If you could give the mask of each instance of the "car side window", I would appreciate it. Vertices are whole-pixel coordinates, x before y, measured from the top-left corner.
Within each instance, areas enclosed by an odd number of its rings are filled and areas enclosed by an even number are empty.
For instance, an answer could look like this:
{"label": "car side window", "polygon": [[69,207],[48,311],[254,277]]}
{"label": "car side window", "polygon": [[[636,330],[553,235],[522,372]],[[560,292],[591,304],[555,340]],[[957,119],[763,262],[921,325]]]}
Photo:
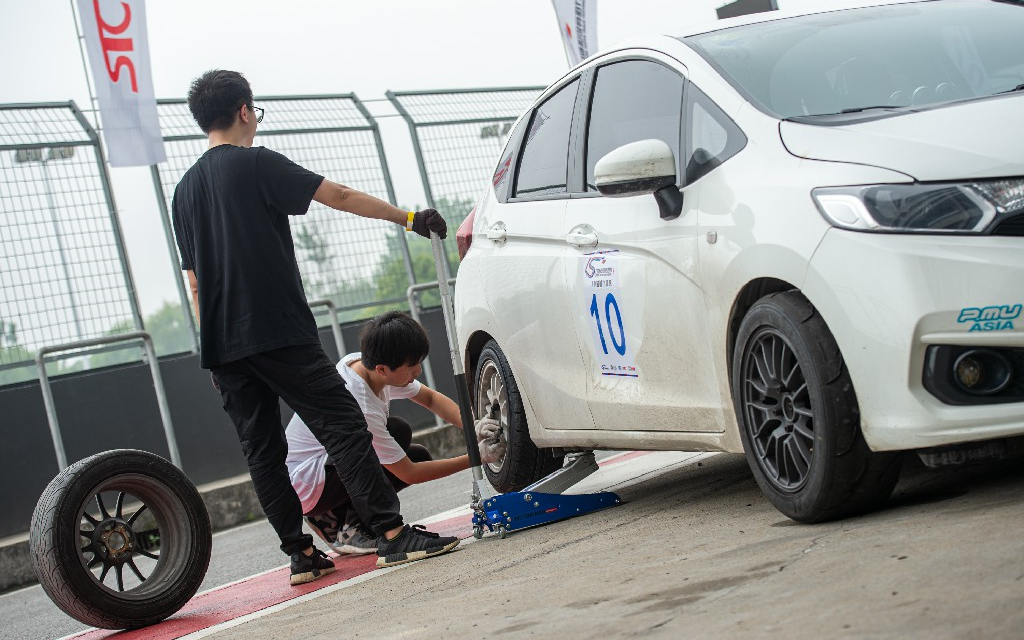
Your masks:
{"label": "car side window", "polygon": [[651,138],[664,140],[670,147],[676,159],[678,172],[680,157],[680,127],[682,116],[683,77],[673,70],[661,64],[646,60],[630,60],[600,67],[597,72],[589,117],[586,148],[587,191],[596,191],[594,174],[597,161],[612,150],[625,144]]}
{"label": "car side window", "polygon": [[704,176],[740,151],[746,144],[746,137],[736,124],[704,93],[691,83],[687,90],[687,125],[685,183],[689,184]]}
{"label": "car side window", "polygon": [[513,197],[527,197],[567,193],[568,146],[574,106],[579,82],[578,78],[546,100],[532,114],[517,172]]}
{"label": "car side window", "polygon": [[[492,179],[492,183],[497,199],[501,202],[506,202],[508,194],[508,184],[510,180],[512,157],[520,147],[519,139],[521,131],[526,124],[528,119],[524,117],[509,134],[507,140],[506,146],[493,173]],[[511,122],[507,124],[511,127]]]}

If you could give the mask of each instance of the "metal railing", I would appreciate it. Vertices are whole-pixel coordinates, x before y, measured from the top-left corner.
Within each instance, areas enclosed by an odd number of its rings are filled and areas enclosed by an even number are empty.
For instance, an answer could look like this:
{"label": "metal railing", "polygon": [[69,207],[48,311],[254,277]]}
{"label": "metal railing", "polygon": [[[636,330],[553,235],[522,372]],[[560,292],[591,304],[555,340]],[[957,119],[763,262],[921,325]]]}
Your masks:
{"label": "metal railing", "polygon": [[[454,232],[477,203],[486,188],[513,123],[532,103],[544,87],[504,87],[488,89],[460,89],[436,91],[389,91],[385,94],[409,126],[420,175],[428,204],[437,209],[444,215],[452,232],[446,242],[446,256],[450,256]],[[449,269],[453,274],[458,270],[449,257]]]}
{"label": "metal railing", "polygon": [[[406,282],[416,282],[406,237],[399,227],[356,216],[339,214],[314,201],[307,216],[290,216],[297,260],[307,296],[312,300],[331,300],[337,312],[357,316],[359,311],[388,300],[400,299]],[[258,129],[254,144],[278,151],[309,170],[397,205],[395,194],[377,123],[355,94],[309,96],[257,96],[254,101],[265,110],[266,116]],[[151,170],[164,221],[164,229],[171,257],[178,257],[169,220],[174,186],[207,148],[207,137],[197,127],[184,100],[158,100],[158,111],[168,160]],[[177,286],[184,310],[189,302],[183,280]],[[382,290],[380,283],[391,283],[398,278],[403,282],[392,291]]]}
{"label": "metal railing", "polygon": [[313,309],[320,307],[325,307],[329,315],[332,332],[339,358],[344,357],[347,353],[339,321],[336,307],[332,301],[328,300],[315,300],[308,303],[309,307]]}
{"label": "metal railing", "polygon": [[85,340],[130,330],[141,330],[143,326],[103,152],[97,134],[73,101],[66,102],[0,105],[0,371],[32,366],[33,352],[47,345]]}
{"label": "metal railing", "polygon": [[36,355],[36,364],[45,408],[58,465],[58,472],[68,467],[67,458],[59,425],[56,407],[46,367],[47,355],[63,351],[78,350],[101,345],[138,340],[143,340],[152,378],[171,461],[177,468],[183,468],[157,358],[151,337],[147,332],[138,331],[110,337],[79,341],[49,346],[39,349]]}
{"label": "metal railing", "polygon": [[[439,281],[434,281],[411,285],[407,290],[407,298],[410,310],[410,315],[417,323],[421,323],[419,296],[420,292],[439,288]],[[422,369],[428,387],[435,390],[437,389],[436,383],[431,364],[428,358],[423,361]],[[440,427],[443,423],[440,417],[435,415],[435,424]],[[448,284],[452,286],[455,282],[455,278],[448,278]]]}
{"label": "metal railing", "polygon": [[[145,332],[100,139],[74,102],[0,105],[0,386],[12,381],[4,375],[11,368],[28,381],[35,363],[59,466],[67,465],[47,365],[81,355],[125,350],[125,344],[141,339],[152,375],[172,462],[181,465],[152,337]],[[414,243],[414,255],[400,227],[330,211],[314,202],[307,216],[291,217],[297,259],[311,308],[326,311],[340,356],[346,353],[341,324],[406,302],[416,320],[437,282],[417,283],[434,278],[426,243]],[[427,202],[445,215],[452,235],[486,187],[513,121],[532,103],[541,87],[386,93],[388,99],[408,125]],[[398,205],[377,122],[354,94],[313,96],[264,96],[255,100],[267,113],[255,143],[273,149],[320,174]],[[170,217],[174,186],[207,148],[207,138],[195,125],[184,99],[157,101],[168,160],[150,169],[170,259],[178,258]],[[192,352],[198,351],[198,333],[185,280],[175,279]],[[449,273],[455,272],[453,239],[445,253]],[[429,386],[437,387],[428,361],[423,368]]]}

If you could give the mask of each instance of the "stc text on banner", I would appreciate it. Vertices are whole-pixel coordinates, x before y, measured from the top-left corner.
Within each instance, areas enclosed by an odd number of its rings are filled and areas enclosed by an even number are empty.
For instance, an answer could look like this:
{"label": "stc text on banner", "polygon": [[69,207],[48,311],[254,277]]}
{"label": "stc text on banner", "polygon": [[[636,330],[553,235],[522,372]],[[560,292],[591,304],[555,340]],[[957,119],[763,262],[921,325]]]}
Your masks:
{"label": "stc text on banner", "polygon": [[116,167],[153,165],[166,160],[158,121],[147,40],[145,6],[143,0],[76,0],[80,16],[103,126],[103,136],[106,143],[110,165]]}

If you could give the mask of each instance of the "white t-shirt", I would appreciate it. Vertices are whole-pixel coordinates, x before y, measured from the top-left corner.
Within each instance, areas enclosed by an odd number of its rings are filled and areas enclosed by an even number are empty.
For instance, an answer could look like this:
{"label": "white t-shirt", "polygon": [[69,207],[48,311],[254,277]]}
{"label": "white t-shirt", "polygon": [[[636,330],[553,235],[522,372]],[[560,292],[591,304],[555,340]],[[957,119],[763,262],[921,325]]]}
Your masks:
{"label": "white t-shirt", "polygon": [[[374,394],[362,378],[347,364],[362,358],[360,352],[347,354],[336,366],[350,392],[361,407],[372,438],[372,445],[382,465],[400,461],[407,454],[385,428],[389,415],[389,404],[392,399],[412,398],[421,391],[421,383],[415,380],[405,387],[385,386],[379,396]],[[296,413],[286,427],[288,450],[286,462],[292,484],[301,502],[304,514],[314,508],[321,497],[325,481],[325,465],[329,463],[328,453]]]}

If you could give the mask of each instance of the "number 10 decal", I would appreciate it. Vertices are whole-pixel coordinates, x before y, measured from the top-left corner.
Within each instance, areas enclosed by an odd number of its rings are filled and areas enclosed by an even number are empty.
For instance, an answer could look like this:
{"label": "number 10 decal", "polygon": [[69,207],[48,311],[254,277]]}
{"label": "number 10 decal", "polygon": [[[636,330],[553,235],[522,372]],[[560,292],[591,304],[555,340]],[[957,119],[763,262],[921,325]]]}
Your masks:
{"label": "number 10 decal", "polygon": [[[620,286],[620,269],[622,262],[618,250],[592,252],[581,257],[577,278],[578,287],[584,292],[579,299],[578,313],[589,314],[589,318],[579,315],[580,329],[586,328],[591,346],[596,374],[606,380],[612,378],[637,380],[641,376],[635,361],[635,353],[642,341],[642,336],[637,331],[643,323],[632,316],[624,317],[622,304],[627,314],[643,307],[642,300],[637,304],[637,297]],[[626,322],[631,323],[632,332],[627,342]]]}
{"label": "number 10 decal", "polygon": [[[626,349],[626,339],[620,310],[617,301],[612,293],[607,293],[604,302],[604,316],[614,350],[621,356],[625,355]],[[609,353],[602,325],[600,312],[596,294],[593,293],[590,308],[590,314],[595,320],[602,348],[605,355]],[[615,320],[614,324],[611,315],[614,308]],[[618,340],[616,338],[615,326],[617,326]]]}

